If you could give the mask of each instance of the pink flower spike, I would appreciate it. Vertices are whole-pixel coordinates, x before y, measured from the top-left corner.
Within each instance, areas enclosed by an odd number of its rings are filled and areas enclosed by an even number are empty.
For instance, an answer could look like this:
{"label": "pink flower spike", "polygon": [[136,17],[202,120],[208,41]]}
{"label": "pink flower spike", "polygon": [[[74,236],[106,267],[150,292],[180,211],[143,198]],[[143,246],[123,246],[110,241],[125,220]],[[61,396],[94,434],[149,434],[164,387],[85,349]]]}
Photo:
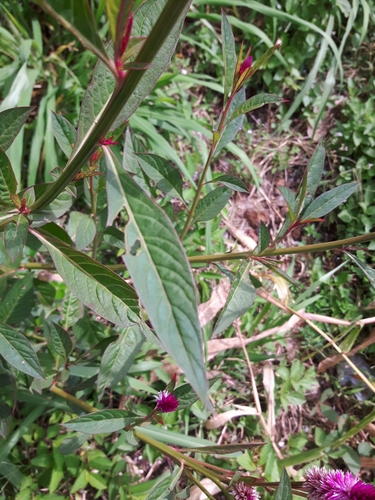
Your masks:
{"label": "pink flower spike", "polygon": [[129,18],[128,18],[121,44],[120,53],[120,58],[124,54],[129,42],[134,19],[133,14],[134,13],[130,12]]}
{"label": "pink flower spike", "polygon": [[155,397],[157,401],[156,408],[157,408],[163,413],[167,413],[172,412],[176,410],[179,404],[177,398],[166,390],[162,391],[160,391],[156,397],[155,395]]}
{"label": "pink flower spike", "polygon": [[350,472],[345,473],[340,470],[335,470],[327,471],[323,468],[314,467],[306,471],[306,481],[303,486],[308,495],[308,500],[375,500],[375,487],[362,481]]}
{"label": "pink flower spike", "polygon": [[241,64],[240,66],[239,73],[240,75],[244,73],[247,69],[251,68],[252,62],[253,62],[253,58],[251,55],[245,59]]}
{"label": "pink flower spike", "polygon": [[99,140],[99,144],[102,146],[109,146],[116,145],[119,143],[115,141],[113,141],[113,136],[111,136],[111,137]]}
{"label": "pink flower spike", "polygon": [[257,500],[261,497],[259,497],[259,493],[255,490],[255,488],[243,482],[237,482],[239,483],[235,484],[229,492],[234,498],[236,500]]}

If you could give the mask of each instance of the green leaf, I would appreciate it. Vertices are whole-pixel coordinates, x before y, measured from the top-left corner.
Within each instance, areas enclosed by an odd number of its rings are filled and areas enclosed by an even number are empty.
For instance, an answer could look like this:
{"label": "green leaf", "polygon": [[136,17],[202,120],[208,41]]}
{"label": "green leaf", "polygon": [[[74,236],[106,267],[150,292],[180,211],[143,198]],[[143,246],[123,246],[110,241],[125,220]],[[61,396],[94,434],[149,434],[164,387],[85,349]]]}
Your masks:
{"label": "green leaf", "polygon": [[88,435],[86,433],[76,432],[72,437],[64,439],[58,449],[64,455],[68,455],[75,452],[75,451],[81,447],[84,442],[88,439]]}
{"label": "green leaf", "polygon": [[[119,161],[113,152],[108,148],[103,148],[106,165],[106,183],[107,205],[107,226],[111,225],[124,205],[123,193],[118,179],[117,170],[119,167]],[[121,239],[123,244],[123,233]]]}
{"label": "green leaf", "polygon": [[230,117],[227,123],[229,123],[233,120],[242,115],[253,110],[261,107],[266,104],[275,103],[279,103],[283,101],[283,98],[272,94],[268,94],[259,94],[252,97],[239,106],[234,110],[233,114],[229,115]]}
{"label": "green leaf", "polygon": [[181,367],[185,375],[205,405],[211,408],[207,393],[207,383],[203,355],[202,335],[199,324],[195,288],[190,269],[185,252],[171,222],[160,208],[150,200],[126,172],[118,169],[118,175],[122,188],[129,220],[125,230],[125,243],[126,253],[123,258],[131,276],[135,287],[159,338],[176,363]]}
{"label": "green leaf", "polygon": [[193,222],[204,221],[208,221],[216,217],[220,212],[226,205],[230,198],[232,194],[232,190],[225,187],[219,187],[207,194],[204,198],[200,199],[197,205],[196,210],[194,216]]}
{"label": "green leaf", "polygon": [[354,192],[358,185],[358,183],[355,182],[351,183],[344,184],[324,193],[314,200],[303,212],[301,216],[301,220],[305,220],[322,217],[332,211],[342,203]]}
{"label": "green leaf", "polygon": [[94,239],[96,234],[96,227],[94,222],[92,218],[88,215],[84,215],[79,222],[77,229],[76,236],[76,246],[77,250],[82,250],[88,246]]}
{"label": "green leaf", "polygon": [[166,194],[174,198],[177,198],[183,201],[182,192],[182,185],[183,183],[181,175],[177,169],[171,166],[171,164],[165,159],[157,155],[146,153],[142,154],[138,153],[137,156],[138,162],[145,173],[150,179],[154,181],[159,189]]}
{"label": "green leaf", "polygon": [[223,184],[227,187],[235,191],[248,193],[248,188],[247,190],[246,186],[242,180],[234,176],[230,175],[222,175],[208,182],[212,183],[213,182],[218,182]]}
{"label": "green leaf", "polygon": [[13,263],[22,252],[25,245],[28,232],[29,223],[25,216],[21,215],[13,216],[12,221],[6,224],[4,231],[4,240],[5,248],[9,257]]}
{"label": "green leaf", "polygon": [[60,24],[71,32],[82,44],[86,48],[107,64],[109,59],[103,44],[101,37],[96,28],[95,19],[87,1],[85,0],[76,0],[72,2],[64,0],[37,0],[36,3],[40,5],[46,12],[54,17]]}
{"label": "green leaf", "polygon": [[224,101],[225,103],[231,91],[233,82],[237,59],[236,54],[234,37],[232,31],[231,26],[223,10],[222,13],[221,25],[222,41],[222,47],[224,66]]}
{"label": "green leaf", "polygon": [[321,143],[319,143],[315,150],[307,167],[308,175],[307,173],[307,178],[306,195],[305,204],[309,204],[313,200],[316,190],[320,183],[322,176],[324,167],[325,157],[325,150]]}
{"label": "green leaf", "polygon": [[51,110],[52,114],[52,124],[54,135],[61,149],[66,156],[70,158],[72,151],[74,145],[76,141],[76,131],[69,121],[62,116],[58,114]]}
{"label": "green leaf", "polygon": [[4,440],[7,439],[8,433],[10,429],[10,425],[12,420],[12,408],[5,402],[0,401],[0,435]]}
{"label": "green leaf", "polygon": [[34,350],[31,344],[26,337],[13,328],[4,323],[0,323],[0,355],[12,366],[18,370],[31,376],[40,379],[45,380],[45,378],[38,359]]}
{"label": "green leaf", "polygon": [[10,324],[15,324],[20,322],[27,318],[30,315],[32,307],[33,291],[33,275],[29,273],[21,279],[17,279],[16,281],[3,297],[0,306],[0,321],[6,322]]}
{"label": "green leaf", "polygon": [[[216,155],[220,150],[226,146],[233,140],[237,133],[241,128],[243,123],[244,117],[242,114],[226,125],[226,126],[219,140],[216,145],[215,152]],[[243,87],[236,93],[233,99],[228,112],[229,117],[240,105],[244,103],[246,97],[245,88]],[[220,116],[219,121],[220,123],[221,118]]]}
{"label": "green leaf", "polygon": [[[192,388],[190,384],[184,384],[176,388],[173,392],[174,396],[178,399],[179,403],[178,410],[183,409],[191,407],[198,399],[197,395]],[[217,382],[218,378],[216,377],[209,380],[209,386],[210,388]]]}
{"label": "green leaf", "polygon": [[0,205],[11,205],[12,203],[11,195],[16,194],[17,186],[17,181],[10,162],[7,156],[1,148],[0,151]]}
{"label": "green leaf", "polygon": [[101,394],[107,386],[111,388],[116,385],[125,377],[133,363],[137,354],[141,348],[144,341],[145,340],[137,324],[123,330],[116,341],[111,343],[106,349],[102,357],[97,383],[97,391]]}
{"label": "green leaf", "polygon": [[6,109],[0,113],[0,147],[4,152],[8,149],[16,137],[29,116],[33,108],[31,107],[15,107],[17,108]]}
{"label": "green leaf", "polygon": [[55,266],[70,291],[88,307],[104,318],[120,326],[127,327],[140,321],[138,317],[139,312],[138,299],[136,293],[125,281],[112,271],[91,258],[43,232],[37,232],[32,229],[33,234],[46,246],[52,257]]}
{"label": "green leaf", "polygon": [[73,348],[73,345],[69,335],[62,327],[52,321],[45,323],[45,335],[51,347],[56,354],[62,357],[65,361],[68,359],[71,352]]}
{"label": "green leaf", "polygon": [[139,417],[134,413],[123,410],[103,410],[73,419],[63,424],[68,429],[89,434],[93,434],[110,433],[118,431],[130,424],[135,423]]}
{"label": "green leaf", "polygon": [[275,500],[292,500],[293,496],[289,477],[284,467],[281,477],[278,489],[277,489],[275,497]]}
{"label": "green leaf", "polygon": [[233,322],[236,319],[243,315],[252,305],[256,299],[255,289],[249,277],[249,271],[251,267],[251,263],[243,262],[239,268],[232,286],[226,303],[215,326],[212,336],[215,336],[227,329]]}
{"label": "green leaf", "polygon": [[355,263],[368,279],[369,279],[371,286],[375,288],[375,270],[366,263],[362,261],[352,254],[348,252],[345,252],[348,257]]}
{"label": "green leaf", "polygon": [[296,200],[295,194],[288,188],[283,186],[277,186],[285,200],[287,204],[289,216],[291,221],[293,222],[295,220]]}
{"label": "green leaf", "polygon": [[[181,33],[185,17],[190,7],[191,1],[189,1],[173,27],[169,32],[168,36],[153,59],[152,64],[145,72],[133,95],[128,101],[113,124],[110,130],[114,130],[120,125],[126,121],[136,110],[144,99],[152,90],[160,77],[168,66],[175,49]],[[143,2],[134,15],[134,22],[131,37],[148,37],[161,13],[167,4],[167,0],[152,0],[154,1]]]}
{"label": "green leaf", "polygon": [[265,223],[261,222],[259,236],[258,249],[259,247],[259,254],[262,254],[263,251],[266,250],[269,245],[270,241],[270,237],[269,232],[267,228],[264,224]]}

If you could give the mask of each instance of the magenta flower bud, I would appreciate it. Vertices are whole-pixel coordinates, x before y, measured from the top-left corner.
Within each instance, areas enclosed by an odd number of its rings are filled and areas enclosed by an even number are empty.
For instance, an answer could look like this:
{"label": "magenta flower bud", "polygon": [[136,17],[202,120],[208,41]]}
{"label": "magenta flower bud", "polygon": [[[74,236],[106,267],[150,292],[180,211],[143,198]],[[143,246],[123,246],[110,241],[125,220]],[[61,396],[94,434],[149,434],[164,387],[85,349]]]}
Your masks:
{"label": "magenta flower bud", "polygon": [[155,397],[157,401],[156,408],[157,408],[163,413],[167,413],[172,412],[176,410],[179,404],[177,398],[166,390],[162,391],[160,391],[157,396],[153,396]]}
{"label": "magenta flower bud", "polygon": [[314,467],[306,471],[306,480],[303,487],[308,494],[308,500],[375,500],[375,487],[370,484],[366,484],[350,472],[345,473],[340,470],[335,470],[327,471],[323,468]]}
{"label": "magenta flower bud", "polygon": [[253,57],[251,55],[245,59],[241,64],[240,67],[239,72],[240,76],[245,70],[250,69],[253,61]]}
{"label": "magenta flower bud", "polygon": [[102,146],[107,146],[116,145],[119,143],[113,140],[114,137],[112,135],[111,137],[99,140],[99,144]]}
{"label": "magenta flower bud", "polygon": [[259,497],[259,493],[255,490],[255,488],[243,482],[237,482],[239,483],[235,484],[229,492],[234,498],[236,500],[257,500],[261,497]]}

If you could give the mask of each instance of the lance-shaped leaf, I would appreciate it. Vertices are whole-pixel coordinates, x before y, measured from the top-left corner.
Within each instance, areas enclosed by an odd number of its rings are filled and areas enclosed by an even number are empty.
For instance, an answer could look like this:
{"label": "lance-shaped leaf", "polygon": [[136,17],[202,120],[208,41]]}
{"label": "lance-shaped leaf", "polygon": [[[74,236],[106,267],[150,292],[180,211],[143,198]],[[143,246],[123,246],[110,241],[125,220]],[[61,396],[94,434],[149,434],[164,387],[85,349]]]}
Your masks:
{"label": "lance-shaped leaf", "polygon": [[138,161],[141,167],[147,176],[154,181],[159,189],[166,194],[172,197],[177,198],[183,201],[182,194],[182,184],[183,184],[181,175],[177,169],[171,166],[171,164],[165,159],[155,154],[143,153],[138,153],[137,156]]}
{"label": "lance-shaped leaf", "polygon": [[209,193],[203,198],[198,202],[195,212],[193,222],[203,221],[207,221],[211,220],[217,216],[227,203],[232,194],[232,190],[225,187],[220,187],[215,189]]}
{"label": "lance-shaped leaf", "polygon": [[49,346],[53,352],[60,356],[65,360],[67,360],[73,348],[73,345],[69,335],[62,327],[53,322],[45,322],[45,335],[47,339]]}
{"label": "lance-shaped leaf", "polygon": [[233,283],[226,303],[220,315],[212,335],[215,336],[227,329],[233,322],[236,319],[242,315],[251,307],[255,300],[256,296],[255,289],[249,277],[249,271],[251,267],[251,263],[243,262],[240,266],[235,279]]}
{"label": "lance-shaped leaf", "polygon": [[88,435],[84,433],[76,432],[72,437],[66,438],[64,439],[58,449],[63,455],[68,455],[75,452],[76,450],[82,446],[84,442],[88,439]]}
{"label": "lance-shaped leaf", "polygon": [[222,175],[208,182],[212,183],[213,182],[218,182],[235,191],[239,192],[243,192],[247,193],[248,191],[243,181],[236,177],[231,175]]}
{"label": "lance-shaped leaf", "polygon": [[44,380],[45,378],[36,354],[31,344],[26,337],[13,328],[4,323],[0,323],[0,355],[12,366],[22,372],[33,377]]}
{"label": "lance-shaped leaf", "polygon": [[279,103],[283,101],[283,98],[272,94],[259,94],[250,98],[234,110],[233,114],[230,117],[227,123],[229,123],[233,120],[242,115],[253,110],[261,107],[267,104],[275,103]]}
{"label": "lance-shaped leaf", "polygon": [[19,215],[13,216],[12,220],[5,227],[4,234],[4,238],[5,248],[8,255],[11,261],[14,262],[21,253],[25,245],[28,232],[29,223],[25,216]]}
{"label": "lance-shaped leaf", "polygon": [[358,183],[354,182],[350,183],[344,184],[324,193],[314,200],[303,212],[301,216],[301,220],[306,220],[314,218],[318,218],[323,216],[327,214],[333,210],[342,203],[354,192],[358,185]]}
{"label": "lance-shaped leaf", "polygon": [[211,407],[208,397],[206,377],[203,354],[203,341],[199,323],[195,287],[185,252],[171,222],[161,209],[148,198],[141,189],[126,172],[119,169],[118,174],[123,191],[123,197],[130,221],[125,230],[125,243],[126,253],[123,258],[132,278],[134,285],[158,336],[167,350],[182,370],[198,395],[207,407]]}
{"label": "lance-shaped leaf", "polygon": [[270,237],[269,232],[267,228],[264,224],[265,223],[261,222],[259,234],[259,240],[258,244],[259,254],[261,254],[269,245],[270,241]]}
{"label": "lance-shaped leaf", "polygon": [[100,35],[97,29],[94,17],[87,0],[76,0],[72,1],[60,0],[36,0],[36,3],[40,5],[44,10],[54,17],[58,22],[72,33],[82,44],[86,48],[92,52],[100,59],[111,67],[111,61],[107,54]]}
{"label": "lance-shaped leaf", "polygon": [[137,296],[134,290],[118,275],[98,262],[84,254],[70,247],[61,241],[51,237],[47,232],[30,230],[49,251],[59,274],[60,274],[69,290],[88,307],[104,318],[120,326],[127,327],[140,321],[138,317],[139,309]]}
{"label": "lance-shaped leaf", "polygon": [[122,429],[127,425],[135,423],[139,418],[137,415],[131,412],[123,410],[103,410],[68,421],[63,425],[68,429],[87,434],[92,434],[111,433]]}
{"label": "lance-shaped leaf", "polygon": [[12,204],[12,200],[11,196],[16,195],[17,183],[16,178],[14,173],[10,162],[7,156],[1,148],[0,150],[0,206],[4,204],[4,206]]}
{"label": "lance-shaped leaf", "polygon": [[280,191],[286,202],[288,209],[288,213],[290,221],[294,221],[295,219],[296,205],[296,198],[294,193],[288,188],[284,186],[277,186]]}
{"label": "lance-shaped leaf", "polygon": [[236,57],[235,42],[230,23],[229,22],[224,12],[222,11],[221,31],[222,35],[222,47],[224,66],[224,102],[226,102],[232,88],[237,59]]}
{"label": "lance-shaped leaf", "polygon": [[52,109],[52,125],[54,134],[57,141],[61,149],[66,156],[70,158],[72,151],[74,145],[76,141],[76,131],[72,124],[62,116],[55,113]]}
{"label": "lance-shaped leaf", "polygon": [[33,276],[31,272],[20,279],[19,278],[5,294],[2,294],[2,300],[0,304],[0,321],[6,322],[10,324],[15,324],[20,322],[27,318],[31,311],[33,303],[32,304],[33,296]]}
{"label": "lance-shaped leaf", "polygon": [[281,478],[277,491],[276,490],[275,500],[292,500],[293,496],[291,486],[290,480],[286,471],[284,467],[282,473]]}
{"label": "lance-shaped leaf", "polygon": [[[244,118],[244,116],[240,115],[228,124],[227,125],[221,135],[221,136],[216,145],[215,151],[216,155],[218,152],[232,141],[242,126]],[[229,109],[228,116],[230,116],[240,105],[244,103],[246,96],[245,89],[243,88],[238,92],[236,93],[233,99]],[[219,124],[221,120],[221,117],[219,117]]]}
{"label": "lance-shaped leaf", "polygon": [[314,152],[308,165],[307,170],[308,171],[307,178],[306,194],[305,203],[306,205],[312,201],[314,197],[316,190],[320,183],[323,172],[325,159],[325,150],[321,143],[319,143]]}
{"label": "lance-shaped leaf", "polygon": [[76,233],[76,247],[78,250],[82,250],[88,246],[94,239],[96,234],[96,227],[94,222],[92,218],[88,215],[84,215],[79,221]]}
{"label": "lance-shaped leaf", "polygon": [[18,134],[30,114],[32,107],[18,107],[5,110],[0,113],[0,147],[4,152],[8,149]]}
{"label": "lance-shaped leaf", "polygon": [[97,382],[97,387],[100,394],[104,391],[105,387],[113,387],[119,383],[125,376],[128,372],[145,339],[140,330],[139,326],[136,325],[123,330],[116,341],[111,343],[106,349],[102,357],[100,369]]}
{"label": "lance-shaped leaf", "polygon": [[345,252],[348,256],[359,268],[369,280],[371,285],[375,288],[375,270],[366,263],[362,261],[352,254],[348,252]]}

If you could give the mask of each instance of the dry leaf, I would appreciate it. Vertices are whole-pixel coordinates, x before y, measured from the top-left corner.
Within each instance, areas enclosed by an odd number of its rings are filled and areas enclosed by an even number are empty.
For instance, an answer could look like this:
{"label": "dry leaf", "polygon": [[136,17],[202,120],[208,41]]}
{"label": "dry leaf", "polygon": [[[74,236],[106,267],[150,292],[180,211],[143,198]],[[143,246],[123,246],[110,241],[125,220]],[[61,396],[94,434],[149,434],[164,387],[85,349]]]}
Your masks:
{"label": "dry leaf", "polygon": [[247,407],[248,406],[234,405],[239,409],[235,410],[230,410],[215,416],[207,420],[205,425],[207,429],[215,429],[223,426],[229,421],[233,418],[239,417],[245,415],[257,415],[257,412],[255,408]]}
{"label": "dry leaf", "polygon": [[210,298],[207,302],[203,303],[198,306],[198,311],[199,319],[201,327],[202,327],[209,323],[224,306],[227,300],[231,286],[228,280],[222,280],[218,285],[213,288],[212,294]]}
{"label": "dry leaf", "polygon": [[[205,489],[212,495],[216,495],[220,490],[220,488],[208,478],[203,478],[200,482]],[[206,494],[201,491],[198,486],[194,485],[194,486],[190,488],[190,495],[187,500],[203,500],[207,499],[207,498]]]}
{"label": "dry leaf", "polygon": [[226,219],[224,218],[222,219],[230,233],[239,241],[242,246],[251,251],[255,249],[257,245],[256,241],[251,237],[249,236],[243,231],[237,228],[233,225]]}
{"label": "dry leaf", "polygon": [[274,436],[275,434],[275,423],[276,419],[275,414],[275,399],[274,395],[275,387],[275,377],[273,365],[269,362],[265,362],[263,368],[263,385],[265,389],[267,400],[267,424],[269,435]]}

